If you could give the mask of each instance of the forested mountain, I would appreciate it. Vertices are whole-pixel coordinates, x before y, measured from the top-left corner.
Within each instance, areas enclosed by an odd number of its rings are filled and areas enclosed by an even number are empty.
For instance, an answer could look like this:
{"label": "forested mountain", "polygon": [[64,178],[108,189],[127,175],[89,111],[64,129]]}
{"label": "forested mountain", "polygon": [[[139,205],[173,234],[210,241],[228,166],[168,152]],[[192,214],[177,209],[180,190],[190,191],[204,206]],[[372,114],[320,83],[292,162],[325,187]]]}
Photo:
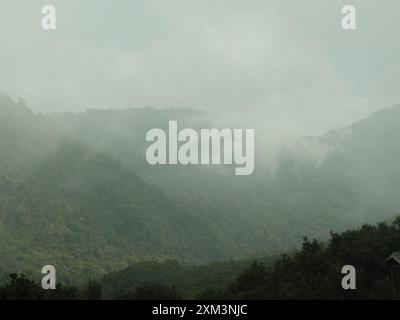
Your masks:
{"label": "forested mountain", "polygon": [[[235,248],[249,242],[252,252],[275,249],[288,249],[299,243],[299,239],[306,235],[326,238],[330,230],[338,230],[368,222],[373,223],[399,212],[400,202],[397,196],[400,190],[400,134],[398,124],[400,120],[400,105],[374,114],[370,117],[342,130],[330,132],[320,137],[308,137],[304,144],[319,145],[327,149],[326,155],[317,163],[297,152],[303,145],[295,145],[291,148],[282,148],[279,158],[279,166],[274,170],[268,170],[264,163],[269,154],[257,156],[254,176],[247,177],[233,176],[233,168],[201,167],[153,167],[146,164],[144,156],[146,146],[145,135],[150,128],[166,128],[170,119],[177,119],[180,127],[201,128],[225,127],[208,118],[204,113],[181,109],[157,110],[152,108],[100,111],[91,111],[81,114],[59,114],[50,116],[50,122],[66,134],[96,148],[117,157],[126,166],[148,181],[160,187],[177,202],[182,203],[193,212],[199,212],[202,217],[209,216],[213,225],[218,225],[218,234],[228,228],[235,237],[229,241],[241,240],[235,243]],[[264,137],[255,136],[257,145],[261,150]]]}
{"label": "forested mountain", "polygon": [[42,117],[20,111],[19,106],[8,101],[9,112],[2,118],[3,140],[8,139],[9,143],[2,143],[0,221],[1,234],[0,251],[0,264],[2,271],[29,270],[40,270],[42,265],[50,263],[55,265],[61,276],[79,278],[81,274],[94,276],[145,258],[156,257],[161,258],[174,256],[183,259],[204,259],[221,254],[212,231],[195,215],[189,215],[158,188],[146,182],[109,155],[96,151],[89,147],[45,129]]}
{"label": "forested mountain", "polygon": [[[340,233],[332,233],[328,242],[304,239],[301,249],[285,254],[254,259],[236,260],[200,265],[183,264],[176,260],[167,260],[163,262],[148,260],[133,264],[122,270],[112,272],[94,280],[90,280],[78,286],[59,283],[57,290],[42,290],[38,282],[30,279],[22,274],[10,274],[9,278],[0,288],[0,299],[131,299],[135,300],[186,299],[307,299],[391,299],[395,298],[393,284],[389,275],[390,268],[387,259],[394,252],[399,250],[400,238],[400,217],[391,222],[381,223],[377,225],[367,225]],[[355,268],[355,290],[342,290],[342,267],[349,264]]]}
{"label": "forested mountain", "polygon": [[193,167],[152,167],[146,163],[144,154],[146,149],[145,134],[150,128],[167,128],[169,120],[177,120],[181,127],[208,128],[221,126],[200,112],[182,109],[160,110],[149,108],[118,110],[91,110],[81,113],[33,114],[22,101],[16,102],[5,96],[0,97],[0,272],[13,272],[38,271],[46,263],[55,265],[61,278],[67,280],[83,280],[125,267],[129,264],[152,258],[160,260],[175,258],[183,262],[205,262],[274,253],[300,246],[303,236],[327,239],[331,230],[342,230],[366,222],[375,222],[392,216],[400,211],[400,128],[400,108],[396,107],[378,113],[340,132],[332,132],[320,137],[308,138],[329,146],[331,151],[318,163],[309,161],[288,149],[282,150],[279,167],[272,171],[264,170],[262,157],[258,157],[254,175],[249,177],[234,176],[232,167],[201,166]]}
{"label": "forested mountain", "polygon": [[[175,261],[168,261],[163,263],[145,262],[133,265],[123,270],[106,275],[101,281],[104,297],[126,299],[177,299],[181,298],[208,299],[372,299],[394,299],[394,293],[389,274],[387,258],[400,248],[400,219],[396,218],[392,223],[381,223],[377,225],[367,225],[340,233],[332,233],[326,244],[315,240],[304,239],[301,249],[291,253],[273,257],[261,258],[251,261],[246,260],[218,263],[202,266],[183,266]],[[343,290],[341,283],[344,276],[341,271],[344,265],[353,265],[356,271],[356,290]]]}

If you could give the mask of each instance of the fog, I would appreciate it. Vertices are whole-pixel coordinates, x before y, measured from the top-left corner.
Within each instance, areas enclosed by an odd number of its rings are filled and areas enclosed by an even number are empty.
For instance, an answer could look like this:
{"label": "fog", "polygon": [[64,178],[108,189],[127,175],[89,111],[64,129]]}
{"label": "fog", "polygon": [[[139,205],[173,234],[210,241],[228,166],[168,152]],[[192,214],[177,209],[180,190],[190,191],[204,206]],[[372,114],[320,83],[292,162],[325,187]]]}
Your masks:
{"label": "fog", "polygon": [[[400,101],[398,86],[400,78],[398,60],[400,45],[396,39],[399,28],[400,3],[394,0],[376,1],[350,1],[357,8],[357,31],[344,31],[341,27],[341,7],[348,2],[320,0],[304,1],[165,1],[104,1],[46,1],[2,0],[0,6],[0,90],[16,99],[21,98],[36,112],[82,111],[91,108],[101,109],[152,106],[159,108],[183,107],[204,110],[217,119],[233,125],[238,121],[243,125],[258,129],[265,145],[276,145],[294,137],[319,134],[344,127],[382,108],[390,107]],[[44,4],[54,4],[57,11],[57,31],[44,31],[41,27],[41,9]]]}

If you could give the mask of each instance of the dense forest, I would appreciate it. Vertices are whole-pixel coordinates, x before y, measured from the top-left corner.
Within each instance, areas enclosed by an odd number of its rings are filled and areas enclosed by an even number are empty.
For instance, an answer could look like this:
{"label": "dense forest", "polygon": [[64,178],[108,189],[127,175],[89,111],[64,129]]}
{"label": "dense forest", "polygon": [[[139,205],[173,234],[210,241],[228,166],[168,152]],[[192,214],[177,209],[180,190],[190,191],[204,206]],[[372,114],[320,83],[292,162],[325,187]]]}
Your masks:
{"label": "dense forest", "polygon": [[[290,149],[281,149],[278,167],[271,171],[264,163],[263,154],[257,154],[255,174],[249,177],[234,176],[232,167],[152,167],[145,162],[145,133],[150,128],[166,128],[169,119],[177,119],[182,126],[197,128],[218,126],[203,113],[184,109],[159,110],[152,108],[116,110],[91,110],[79,113],[40,114],[33,112],[22,102],[0,94],[0,273],[1,297],[56,298],[114,298],[118,299],[165,298],[388,298],[391,294],[384,260],[391,252],[399,250],[398,224],[371,226],[378,221],[387,221],[400,211],[400,170],[400,107],[394,107],[377,113],[341,131],[330,132],[320,137],[307,137],[303,142],[325,146],[329,152],[317,163]],[[40,270],[45,264],[56,267],[59,289],[55,292],[44,292],[39,288]],[[345,292],[340,287],[340,267],[346,263],[357,267],[358,290]],[[343,231],[367,224],[359,230]]]}
{"label": "dense forest", "polygon": [[[305,239],[301,249],[276,256],[249,260],[229,261],[204,265],[184,265],[175,260],[168,260],[163,262],[147,261],[134,264],[120,271],[113,272],[95,281],[91,281],[79,287],[69,286],[59,284],[57,290],[43,290],[38,283],[23,275],[11,274],[9,280],[0,289],[0,299],[177,299],[393,299],[393,293],[386,260],[392,252],[398,251],[400,247],[400,218],[396,218],[393,223],[381,223],[375,226],[365,225],[360,228],[340,233],[332,233],[328,243]],[[349,263],[356,268],[356,290],[343,290],[341,286],[341,267]]]}
{"label": "dense forest", "polygon": [[[0,274],[37,272],[43,265],[54,264],[61,280],[68,284],[83,283],[89,278],[103,275],[143,261],[161,261],[175,259],[185,264],[203,264],[234,259],[248,259],[300,248],[303,236],[327,242],[331,230],[338,232],[364,224],[385,220],[397,213],[400,206],[400,147],[399,133],[400,106],[376,113],[343,131],[331,132],[323,136],[306,138],[307,143],[326,146],[329,153],[317,164],[298,153],[299,148],[281,150],[278,167],[272,172],[264,163],[269,157],[257,152],[255,173],[249,177],[237,177],[230,166],[168,167],[149,166],[145,161],[145,134],[149,128],[166,128],[169,119],[176,119],[182,127],[202,128],[225,126],[216,123],[204,113],[185,109],[158,110],[153,108],[143,108],[119,110],[90,110],[86,112],[42,114],[32,112],[22,100],[15,101],[4,95],[0,95]],[[262,150],[261,141],[256,138],[257,150]]]}

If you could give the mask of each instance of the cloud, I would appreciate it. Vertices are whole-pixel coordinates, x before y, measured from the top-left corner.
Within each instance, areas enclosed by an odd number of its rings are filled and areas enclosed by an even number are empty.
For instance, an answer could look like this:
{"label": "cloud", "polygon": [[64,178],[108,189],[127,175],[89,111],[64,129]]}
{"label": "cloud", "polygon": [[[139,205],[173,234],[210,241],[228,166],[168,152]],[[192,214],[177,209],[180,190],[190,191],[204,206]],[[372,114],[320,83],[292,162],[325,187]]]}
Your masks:
{"label": "cloud", "polygon": [[337,75],[326,53],[318,44],[301,33],[299,28],[292,20],[272,10],[251,11],[235,10],[219,1],[190,2],[186,1],[159,1],[156,6],[152,1],[152,9],[161,16],[169,27],[164,37],[156,39],[141,49],[128,49],[80,40],[67,40],[54,33],[49,35],[42,31],[38,31],[29,37],[23,29],[15,31],[14,41],[4,41],[1,48],[0,65],[0,90],[17,97],[23,97],[35,111],[48,111],[83,110],[89,108],[113,108],[151,106],[162,108],[173,107],[184,107],[207,110],[226,122],[234,123],[239,121],[258,130],[266,145],[275,145],[299,135],[320,133],[344,126],[370,113],[379,98],[373,99],[354,93]]}
{"label": "cloud", "polygon": [[365,96],[367,96],[369,101],[377,108],[388,107],[400,104],[400,92],[399,88],[400,78],[400,67],[394,66],[388,70],[384,70],[381,74],[378,75],[367,84],[365,90]]}

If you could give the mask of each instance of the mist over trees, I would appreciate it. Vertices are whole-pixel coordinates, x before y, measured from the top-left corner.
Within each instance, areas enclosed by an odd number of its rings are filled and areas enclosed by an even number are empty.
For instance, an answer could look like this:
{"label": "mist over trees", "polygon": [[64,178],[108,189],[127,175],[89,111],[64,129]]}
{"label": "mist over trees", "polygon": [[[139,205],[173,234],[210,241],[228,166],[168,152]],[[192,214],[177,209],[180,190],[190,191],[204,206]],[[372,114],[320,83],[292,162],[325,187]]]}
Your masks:
{"label": "mist over trees", "polygon": [[[365,224],[360,228],[339,233],[332,233],[329,241],[325,243],[305,238],[301,249],[276,256],[245,260],[235,260],[205,265],[184,265],[175,260],[168,260],[164,262],[144,261],[105,275],[97,281],[92,280],[79,287],[59,285],[58,290],[44,290],[35,282],[23,275],[11,274],[8,282],[0,288],[0,299],[26,299],[30,300],[69,299],[78,299],[159,300],[202,299],[339,299],[394,299],[394,293],[386,260],[392,252],[398,250],[400,242],[400,218],[396,218],[393,223],[381,223],[375,226]],[[347,264],[354,265],[357,271],[356,290],[344,290],[341,285],[342,276],[341,269]]]}
{"label": "mist over trees", "polygon": [[[232,167],[151,167],[145,161],[145,134],[149,128],[167,128],[169,119],[174,119],[184,126],[198,129],[215,125],[205,113],[181,109],[159,110],[152,108],[90,111],[79,113],[34,114],[22,100],[16,102],[1,94],[0,102],[0,274],[29,274],[50,263],[55,266],[62,282],[79,286],[92,277],[97,278],[143,261],[153,260],[160,262],[176,259],[182,264],[200,264],[237,259],[247,259],[301,248],[304,236],[319,241],[308,243],[305,249],[331,261],[341,261],[326,248],[319,248],[320,242],[330,240],[330,231],[338,232],[364,224],[386,220],[399,212],[400,166],[399,132],[400,106],[376,113],[344,130],[306,139],[314,144],[330,146],[319,162],[311,161],[293,149],[282,150],[279,156],[279,165],[273,170],[263,165],[263,154],[257,157],[254,175],[247,177],[234,176]],[[258,287],[263,296],[299,296],[300,289],[268,291]],[[186,296],[179,291],[180,286],[158,288],[167,295]],[[271,270],[260,264],[253,270],[269,280]],[[232,288],[228,294],[241,296],[245,291]],[[213,297],[225,288],[208,288]],[[141,291],[144,295],[152,292],[145,283]],[[133,290],[123,293],[126,298],[135,295]]]}

